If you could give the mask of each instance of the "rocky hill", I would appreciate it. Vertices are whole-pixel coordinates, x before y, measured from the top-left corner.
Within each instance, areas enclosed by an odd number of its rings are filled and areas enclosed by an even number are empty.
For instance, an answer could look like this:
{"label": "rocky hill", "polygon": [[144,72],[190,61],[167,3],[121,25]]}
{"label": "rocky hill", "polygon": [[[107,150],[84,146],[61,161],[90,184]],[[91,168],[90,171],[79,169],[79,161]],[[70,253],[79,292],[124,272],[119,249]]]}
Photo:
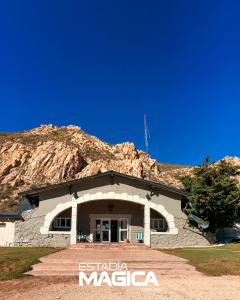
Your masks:
{"label": "rocky hill", "polygon": [[[0,133],[0,210],[15,210],[19,204],[18,193],[29,188],[45,185],[49,183],[55,183],[75,178],[92,175],[101,172],[112,170],[174,186],[181,187],[181,183],[177,180],[176,175],[190,173],[191,167],[161,163],[153,159],[146,153],[135,148],[134,144],[129,142],[113,145],[104,142],[93,136],[87,134],[78,127],[73,125],[59,127],[51,125],[41,125],[41,127],[21,132],[7,133]],[[228,158],[234,160],[234,163],[240,164],[240,158]]]}

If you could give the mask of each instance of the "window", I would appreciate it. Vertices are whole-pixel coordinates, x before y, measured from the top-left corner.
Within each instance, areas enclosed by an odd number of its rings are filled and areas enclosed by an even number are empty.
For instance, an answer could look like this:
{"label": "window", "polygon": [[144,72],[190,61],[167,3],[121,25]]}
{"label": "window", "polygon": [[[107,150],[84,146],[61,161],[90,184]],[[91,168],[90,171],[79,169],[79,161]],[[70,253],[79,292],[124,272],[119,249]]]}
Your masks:
{"label": "window", "polygon": [[6,227],[6,223],[0,223],[0,228],[5,228]]}
{"label": "window", "polygon": [[163,219],[151,219],[151,229],[153,229],[159,231],[164,230],[165,228],[165,220]]}
{"label": "window", "polygon": [[57,228],[66,228],[64,229],[69,228],[70,230],[71,224],[71,219],[69,218],[56,218],[54,221],[54,227]]}

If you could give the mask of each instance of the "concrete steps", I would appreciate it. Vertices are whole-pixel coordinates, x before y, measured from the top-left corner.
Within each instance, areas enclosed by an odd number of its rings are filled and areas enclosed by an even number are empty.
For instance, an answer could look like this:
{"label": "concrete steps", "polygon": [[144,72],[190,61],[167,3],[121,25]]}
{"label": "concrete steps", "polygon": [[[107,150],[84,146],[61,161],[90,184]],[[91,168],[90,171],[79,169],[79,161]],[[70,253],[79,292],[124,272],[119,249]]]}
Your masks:
{"label": "concrete steps", "polygon": [[35,276],[78,276],[79,272],[79,263],[86,263],[90,262],[95,263],[126,263],[128,271],[146,271],[144,272],[154,271],[157,275],[174,277],[179,276],[189,276],[200,275],[193,266],[189,265],[187,261],[181,258],[163,253],[159,251],[144,248],[128,249],[128,251],[119,247],[111,248],[112,247],[104,248],[81,248],[71,247],[64,250],[41,258],[39,263],[32,266],[32,270],[26,273]]}
{"label": "concrete steps", "polygon": [[143,243],[77,243],[79,244],[72,245],[68,248],[71,249],[109,249],[107,250],[114,249],[120,249],[124,250],[135,249],[151,249]]}

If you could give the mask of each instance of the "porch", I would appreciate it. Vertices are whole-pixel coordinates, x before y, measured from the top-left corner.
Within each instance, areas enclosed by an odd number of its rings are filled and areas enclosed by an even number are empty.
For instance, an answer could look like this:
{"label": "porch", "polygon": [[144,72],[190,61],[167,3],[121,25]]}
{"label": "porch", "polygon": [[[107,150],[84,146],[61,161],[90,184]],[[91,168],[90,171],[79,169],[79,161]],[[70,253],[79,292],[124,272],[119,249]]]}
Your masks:
{"label": "porch", "polygon": [[51,225],[51,233],[59,232],[69,233],[71,236],[71,244],[73,245],[81,242],[106,244],[113,243],[119,244],[123,243],[140,244],[150,246],[150,232],[165,232],[169,229],[165,219],[161,214],[150,208],[150,206],[115,199],[113,200],[95,200],[81,204],[74,205],[56,216]]}

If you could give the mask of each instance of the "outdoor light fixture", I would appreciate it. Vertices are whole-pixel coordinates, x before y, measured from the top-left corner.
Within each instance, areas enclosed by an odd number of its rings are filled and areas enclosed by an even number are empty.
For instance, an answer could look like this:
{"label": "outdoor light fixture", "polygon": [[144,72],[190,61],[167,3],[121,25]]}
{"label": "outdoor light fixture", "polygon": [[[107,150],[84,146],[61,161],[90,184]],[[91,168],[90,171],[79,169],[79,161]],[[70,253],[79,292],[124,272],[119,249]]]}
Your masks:
{"label": "outdoor light fixture", "polygon": [[113,204],[109,204],[108,207],[109,212],[112,212],[114,207],[114,205]]}

